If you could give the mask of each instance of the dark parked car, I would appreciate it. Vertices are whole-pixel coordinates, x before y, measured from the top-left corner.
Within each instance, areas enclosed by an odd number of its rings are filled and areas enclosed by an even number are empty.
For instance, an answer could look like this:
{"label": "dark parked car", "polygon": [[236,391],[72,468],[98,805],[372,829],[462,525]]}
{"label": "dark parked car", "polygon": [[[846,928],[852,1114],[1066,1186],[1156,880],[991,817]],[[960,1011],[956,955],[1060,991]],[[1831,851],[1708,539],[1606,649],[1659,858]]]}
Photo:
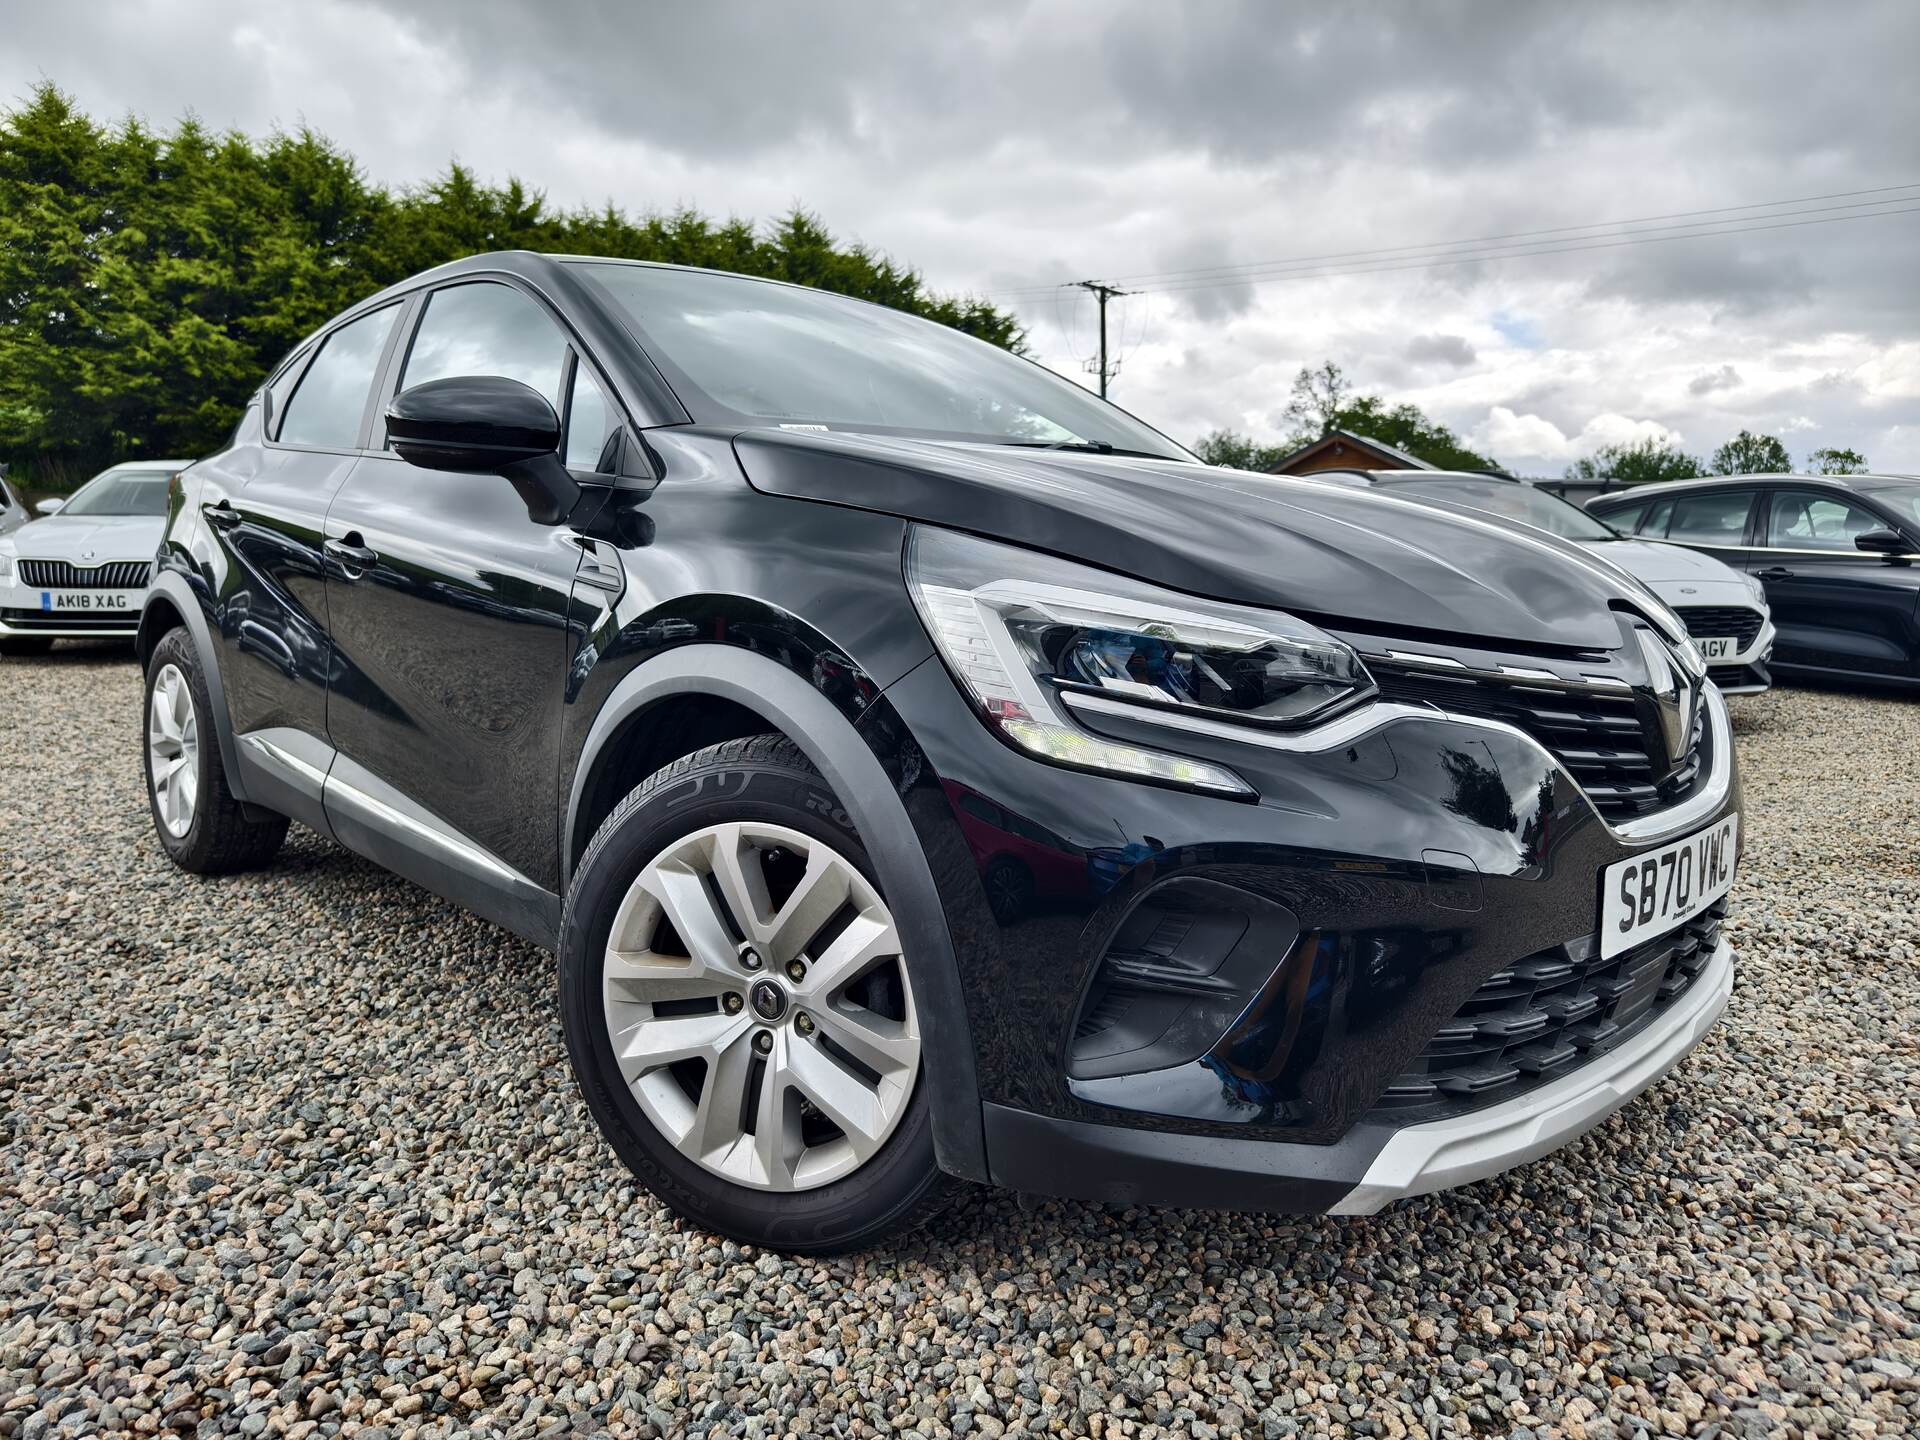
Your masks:
{"label": "dark parked car", "polygon": [[1911,477],[1746,475],[1665,483],[1597,497],[1587,508],[1626,533],[1685,544],[1744,570],[1764,584],[1777,636],[1771,668],[1792,676],[1866,679],[1901,686],[1920,686],[1920,512],[1920,481]]}
{"label": "dark parked car", "polygon": [[[266,864],[293,818],[558,953],[558,999],[574,1073],[613,1149],[666,1203],[718,1232],[804,1252],[856,1245],[932,1214],[953,1178],[1112,1200],[1356,1213],[1527,1161],[1588,1128],[1678,1061],[1725,1005],[1733,963],[1720,923],[1739,842],[1739,789],[1725,707],[1670,612],[1561,542],[1326,485],[1215,470],[1072,383],[937,324],[801,287],[670,267],[515,254],[463,260],[367,299],[303,344],[252,400],[231,444],[181,478],[139,640],[148,680],[145,749],[158,841],[188,871]],[[1009,855],[1034,878],[1009,888]]]}

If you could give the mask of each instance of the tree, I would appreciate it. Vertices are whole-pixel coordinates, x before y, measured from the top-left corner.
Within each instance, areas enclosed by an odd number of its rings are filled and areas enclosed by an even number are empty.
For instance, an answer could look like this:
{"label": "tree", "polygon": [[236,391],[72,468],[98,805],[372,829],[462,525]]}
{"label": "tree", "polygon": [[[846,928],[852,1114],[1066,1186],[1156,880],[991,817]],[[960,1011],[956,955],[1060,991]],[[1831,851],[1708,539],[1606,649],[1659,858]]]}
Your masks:
{"label": "tree", "polygon": [[1410,454],[1441,470],[1496,470],[1500,468],[1495,460],[1470,449],[1446,426],[1431,420],[1416,406],[1408,402],[1390,406],[1378,396],[1364,394],[1335,412],[1335,428],[1381,441]]}
{"label": "tree", "polygon": [[1808,456],[1808,469],[1813,473],[1827,475],[1850,475],[1867,473],[1869,468],[1866,457],[1856,450],[1848,448],[1822,447],[1812,450]]}
{"label": "tree", "polygon": [[1264,445],[1247,436],[1231,430],[1213,430],[1203,437],[1192,447],[1195,454],[1208,464],[1237,469],[1261,472],[1269,471],[1295,447],[1288,444]]}
{"label": "tree", "polygon": [[522,248],[686,263],[799,281],[924,316],[1017,352],[1025,348],[1017,320],[980,299],[932,294],[916,272],[858,244],[842,244],[813,215],[797,208],[764,228],[734,217],[718,223],[690,209],[632,216],[615,206],[562,212],[517,178],[494,186],[458,164],[427,185],[394,191],[369,183],[351,156],[309,129],[255,140],[236,133],[215,134],[190,118],[163,134],[130,120],[115,128],[97,125],[51,84],[41,84],[19,108],[0,114],[0,454],[31,466],[35,485],[52,488],[118,459],[205,452],[231,429],[247,396],[291,346],[350,303],[419,271],[481,250]]}
{"label": "tree", "polygon": [[1316,368],[1303,366],[1296,375],[1287,407],[1283,413],[1292,434],[1298,437],[1296,446],[1321,437],[1341,426],[1339,417],[1352,388],[1337,363],[1327,360]]}
{"label": "tree", "polygon": [[1778,438],[1743,430],[1715,451],[1710,462],[1711,472],[1720,475],[1781,473],[1791,471],[1791,460],[1786,448]]}
{"label": "tree", "polygon": [[1703,473],[1698,459],[1680,451],[1669,442],[1649,437],[1633,443],[1608,445],[1570,465],[1565,472],[1566,479],[1587,482],[1613,480],[1627,485],[1697,477]]}

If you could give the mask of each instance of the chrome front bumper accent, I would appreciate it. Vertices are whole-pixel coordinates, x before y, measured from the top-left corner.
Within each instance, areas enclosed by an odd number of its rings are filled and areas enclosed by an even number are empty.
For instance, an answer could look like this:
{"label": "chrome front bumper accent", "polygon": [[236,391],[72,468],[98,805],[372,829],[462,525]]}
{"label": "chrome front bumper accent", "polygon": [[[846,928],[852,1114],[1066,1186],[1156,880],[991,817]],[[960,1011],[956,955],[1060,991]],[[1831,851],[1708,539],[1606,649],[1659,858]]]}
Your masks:
{"label": "chrome front bumper accent", "polygon": [[1725,1009],[1733,986],[1734,952],[1723,934],[1706,968],[1683,996],[1639,1034],[1568,1075],[1507,1102],[1452,1119],[1408,1127],[1394,1134],[1371,1164],[1362,1179],[1329,1213],[1370,1216],[1395,1200],[1468,1184],[1533,1160],[1565,1144],[1632,1100],[1675,1066],[1696,1045]]}
{"label": "chrome front bumper accent", "polygon": [[[1546,746],[1525,731],[1504,721],[1462,714],[1427,705],[1381,700],[1301,732],[1273,732],[1216,720],[1159,711],[1145,712],[1140,706],[1074,691],[1061,691],[1060,697],[1072,711],[1140,720],[1146,714],[1158,726],[1291,753],[1319,753],[1347,747],[1363,737],[1401,722],[1442,719],[1515,737],[1538,752],[1578,790],[1579,783]],[[1730,791],[1733,768],[1733,743],[1726,704],[1716,687],[1705,685],[1703,703],[1711,734],[1711,769],[1690,796],[1672,806],[1618,823],[1599,817],[1618,838],[1635,846],[1679,835],[1711,818],[1723,805]]]}

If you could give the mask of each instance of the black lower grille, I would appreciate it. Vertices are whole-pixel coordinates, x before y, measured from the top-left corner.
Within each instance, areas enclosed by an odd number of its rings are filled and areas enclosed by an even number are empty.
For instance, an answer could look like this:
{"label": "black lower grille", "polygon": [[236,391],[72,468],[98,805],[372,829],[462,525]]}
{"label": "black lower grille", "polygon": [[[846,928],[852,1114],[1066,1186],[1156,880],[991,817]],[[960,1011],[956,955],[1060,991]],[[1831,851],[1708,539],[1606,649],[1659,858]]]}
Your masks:
{"label": "black lower grille", "polygon": [[1718,942],[1727,903],[1723,898],[1707,911],[1666,934],[1609,959],[1601,959],[1592,938],[1533,954],[1491,976],[1433,1036],[1414,1066],[1390,1083],[1378,1105],[1392,1109],[1442,1106],[1452,1113],[1501,1102],[1576,1068],[1583,1061],[1616,1047],[1687,990],[1706,966]]}
{"label": "black lower grille", "polygon": [[139,610],[131,609],[108,612],[53,612],[19,609],[0,609],[0,622],[11,629],[23,632],[39,630],[66,631],[133,631],[138,625]]}
{"label": "black lower grille", "polygon": [[97,589],[139,589],[147,587],[152,565],[147,561],[113,562],[91,567],[76,566],[67,561],[23,558],[18,561],[20,582],[29,588]]}
{"label": "black lower grille", "polygon": [[1759,610],[1738,606],[1715,607],[1697,606],[1682,606],[1675,609],[1685,624],[1690,636],[1696,639],[1730,637],[1734,639],[1737,651],[1745,650],[1760,632],[1764,621]]}
{"label": "black lower grille", "polygon": [[1581,786],[1600,813],[1610,818],[1629,818],[1670,805],[1690,792],[1699,772],[1701,725],[1697,724],[1686,762],[1666,778],[1656,780],[1648,736],[1631,690],[1575,690],[1477,674],[1453,676],[1444,670],[1394,666],[1369,658],[1369,664],[1384,698],[1414,703],[1428,703],[1453,712],[1500,720],[1524,730],[1549,750]]}

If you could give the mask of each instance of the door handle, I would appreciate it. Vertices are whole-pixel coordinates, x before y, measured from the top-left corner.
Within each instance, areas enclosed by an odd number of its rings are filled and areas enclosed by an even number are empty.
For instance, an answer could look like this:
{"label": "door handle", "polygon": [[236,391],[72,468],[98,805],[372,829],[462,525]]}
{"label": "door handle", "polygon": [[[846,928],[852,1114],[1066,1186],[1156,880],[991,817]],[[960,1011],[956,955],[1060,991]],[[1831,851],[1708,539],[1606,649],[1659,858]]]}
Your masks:
{"label": "door handle", "polygon": [[363,544],[358,532],[349,532],[346,536],[339,538],[329,538],[322,544],[325,554],[337,562],[348,579],[358,578],[359,573],[374,566],[378,560],[377,553]]}
{"label": "door handle", "polygon": [[1774,581],[1790,579],[1794,577],[1795,571],[1779,566],[1772,566],[1755,572],[1757,577],[1763,581]]}
{"label": "door handle", "polygon": [[203,514],[208,524],[218,530],[228,530],[239,524],[242,517],[230,504],[227,500],[223,499],[215,505],[203,508]]}

